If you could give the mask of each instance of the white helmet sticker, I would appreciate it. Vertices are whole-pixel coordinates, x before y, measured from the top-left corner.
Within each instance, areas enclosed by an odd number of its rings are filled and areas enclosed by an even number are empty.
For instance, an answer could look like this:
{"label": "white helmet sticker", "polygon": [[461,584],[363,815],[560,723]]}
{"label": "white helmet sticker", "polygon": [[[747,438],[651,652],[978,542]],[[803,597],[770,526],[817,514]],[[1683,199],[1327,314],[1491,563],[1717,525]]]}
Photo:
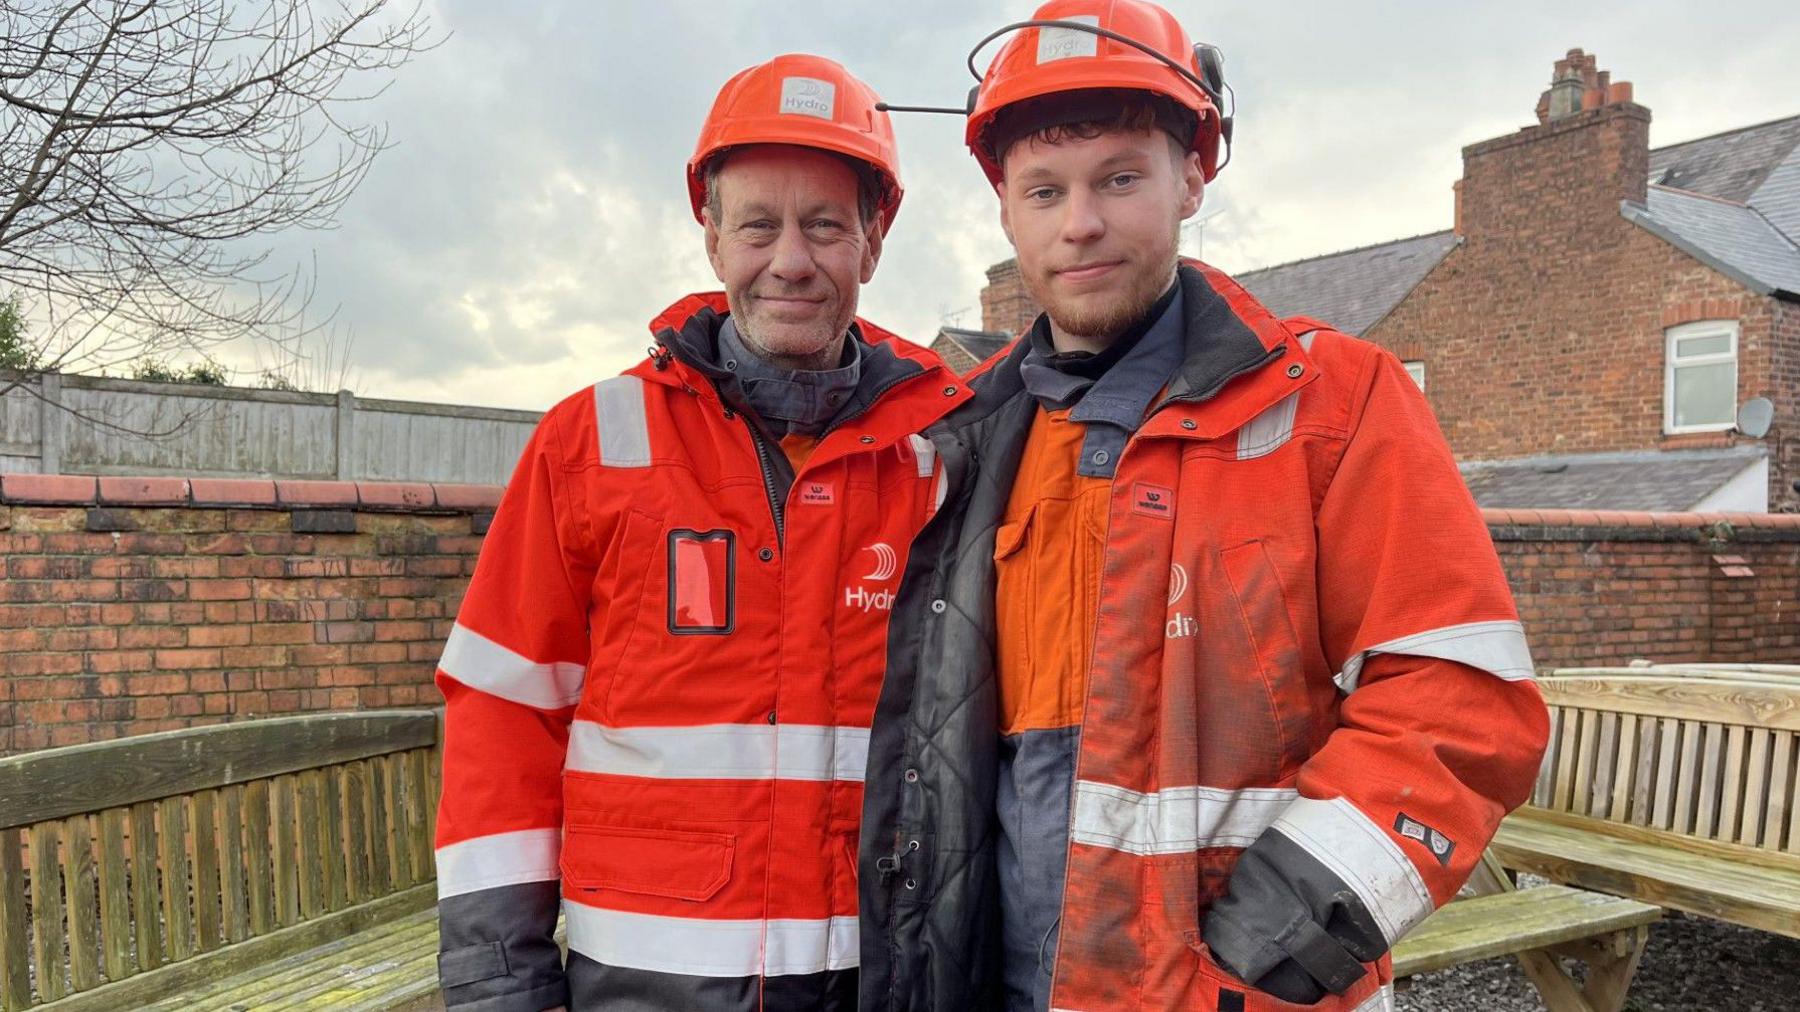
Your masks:
{"label": "white helmet sticker", "polygon": [[[1096,56],[1100,36],[1075,29],[1055,27],[1043,27],[1038,30],[1037,64],[1042,64],[1068,58]],[[1099,18],[1095,15],[1076,15],[1057,19],[1099,27]]]}
{"label": "white helmet sticker", "polygon": [[835,85],[831,82],[805,77],[788,77],[782,79],[780,113],[812,116],[828,120],[834,119],[835,105]]}

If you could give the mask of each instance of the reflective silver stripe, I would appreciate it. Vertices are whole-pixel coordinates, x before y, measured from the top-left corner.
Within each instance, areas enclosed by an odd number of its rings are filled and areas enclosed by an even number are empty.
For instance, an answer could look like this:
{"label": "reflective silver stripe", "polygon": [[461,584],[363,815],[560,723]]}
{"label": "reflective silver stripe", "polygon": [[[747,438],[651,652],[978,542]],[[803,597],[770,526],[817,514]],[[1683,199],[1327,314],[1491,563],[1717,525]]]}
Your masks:
{"label": "reflective silver stripe", "polygon": [[724,724],[672,727],[609,727],[592,721],[573,721],[565,768],[571,771],[664,779],[733,779],[752,780],[863,781],[870,733],[869,728],[787,724]]}
{"label": "reflective silver stripe", "polygon": [[1237,460],[1247,460],[1267,455],[1286,443],[1291,438],[1300,392],[1295,392],[1259,414],[1239,430]]}
{"label": "reflective silver stripe", "polygon": [[651,463],[651,455],[643,383],[639,377],[623,375],[600,382],[594,388],[598,433],[600,463],[612,467],[645,467]]}
{"label": "reflective silver stripe", "polygon": [[1458,662],[1484,671],[1508,681],[1533,679],[1534,667],[1522,624],[1516,621],[1484,621],[1444,627],[1376,644],[1352,656],[1334,680],[1344,693],[1353,692],[1359,682],[1361,671],[1368,657],[1375,654],[1400,654],[1429,657]]}
{"label": "reflective silver stripe", "polygon": [[560,827],[508,832],[473,838],[436,849],[437,893],[440,899],[500,886],[559,879]]}
{"label": "reflective silver stripe", "polygon": [[1417,868],[1389,835],[1345,799],[1318,800],[1300,797],[1271,826],[1310,854],[1355,892],[1382,930],[1390,947],[1434,910],[1433,900]]}
{"label": "reflective silver stripe", "polygon": [[1380,988],[1352,1010],[1352,1012],[1395,1012],[1393,985],[1384,983]]}
{"label": "reflective silver stripe", "polygon": [[917,477],[928,478],[932,476],[936,458],[936,446],[927,438],[918,434],[913,434],[908,437],[911,443],[915,455],[917,467]]}
{"label": "reflective silver stripe", "polygon": [[[1247,460],[1268,455],[1291,439],[1300,394],[1296,392],[1259,414],[1239,430],[1237,460]],[[1297,339],[1303,349],[1309,352],[1317,330],[1300,334]]]}
{"label": "reflective silver stripe", "polygon": [[564,897],[569,948],[606,965],[711,977],[779,976],[815,973],[857,967],[859,960],[858,918],[849,916],[814,919],[704,919],[633,913],[590,906]]}
{"label": "reflective silver stripe", "polygon": [[584,665],[568,661],[536,662],[457,623],[447,641],[437,668],[462,684],[497,697],[540,709],[556,709],[576,704],[580,699],[585,671]]}
{"label": "reflective silver stripe", "polygon": [[1202,787],[1171,788],[1149,794],[1091,781],[1076,782],[1071,834],[1073,841],[1143,856],[1188,853],[1208,847],[1247,847],[1299,796],[1295,790],[1284,788],[1230,790]]}

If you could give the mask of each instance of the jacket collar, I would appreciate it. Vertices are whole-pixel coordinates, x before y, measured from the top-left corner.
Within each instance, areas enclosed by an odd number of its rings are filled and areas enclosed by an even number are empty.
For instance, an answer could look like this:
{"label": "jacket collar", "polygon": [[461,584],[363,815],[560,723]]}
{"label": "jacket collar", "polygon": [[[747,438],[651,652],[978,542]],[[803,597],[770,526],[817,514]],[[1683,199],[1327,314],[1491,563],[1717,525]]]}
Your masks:
{"label": "jacket collar", "polygon": [[[1197,261],[1184,260],[1178,270],[1184,324],[1182,360],[1164,395],[1150,410],[1170,417],[1164,424],[1146,424],[1143,432],[1171,433],[1191,437],[1215,438],[1235,430],[1267,408],[1313,380],[1316,370],[1289,328],[1229,276]],[[946,421],[956,428],[975,424],[1024,391],[1020,369],[1030,349],[1028,340],[1017,340],[1004,356],[991,361],[987,369],[971,377],[977,396]],[[1174,420],[1194,420],[1194,429],[1174,428]]]}
{"label": "jacket collar", "polygon": [[[861,381],[838,417],[862,431],[881,428],[884,442],[924,428],[970,397],[967,387],[933,353],[859,317],[850,325],[850,339],[861,341]],[[647,381],[688,388],[706,400],[723,401],[719,391],[733,389],[735,376],[719,364],[718,334],[730,308],[724,292],[703,292],[682,297],[650,321],[649,326],[655,340],[648,360],[627,371]]]}

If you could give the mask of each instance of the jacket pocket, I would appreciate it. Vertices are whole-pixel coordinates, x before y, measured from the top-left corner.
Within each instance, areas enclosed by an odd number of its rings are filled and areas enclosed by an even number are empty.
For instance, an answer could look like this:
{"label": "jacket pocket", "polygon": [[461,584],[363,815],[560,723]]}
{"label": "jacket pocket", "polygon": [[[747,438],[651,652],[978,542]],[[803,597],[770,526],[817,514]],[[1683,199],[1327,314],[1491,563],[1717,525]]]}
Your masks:
{"label": "jacket pocket", "polygon": [[1188,946],[1198,963],[1199,975],[1203,983],[1200,1008],[1235,1008],[1250,1012],[1358,1012],[1380,990],[1391,981],[1391,972],[1384,961],[1363,964],[1365,975],[1340,995],[1328,993],[1318,1001],[1310,1004],[1289,1002],[1247,984],[1218,964],[1196,931],[1187,936]]}
{"label": "jacket pocket", "polygon": [[732,834],[614,826],[589,826],[567,825],[561,860],[562,878],[578,893],[610,890],[696,902],[707,900],[719,892],[730,878],[736,839]]}
{"label": "jacket pocket", "polygon": [[1220,551],[1220,563],[1229,583],[1256,663],[1268,695],[1281,768],[1274,773],[1277,779],[1285,778],[1302,761],[1313,704],[1307,691],[1299,639],[1294,630],[1290,609],[1276,568],[1263,541],[1254,540]]}

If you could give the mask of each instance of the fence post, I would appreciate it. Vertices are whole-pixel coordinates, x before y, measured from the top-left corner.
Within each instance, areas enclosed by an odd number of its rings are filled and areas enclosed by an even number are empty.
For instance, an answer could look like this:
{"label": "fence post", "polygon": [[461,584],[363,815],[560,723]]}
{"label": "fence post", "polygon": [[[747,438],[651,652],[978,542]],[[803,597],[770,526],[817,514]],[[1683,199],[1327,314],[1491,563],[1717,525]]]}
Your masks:
{"label": "fence post", "polygon": [[356,407],[355,395],[349,390],[340,390],[337,395],[336,454],[336,477],[341,480],[350,480],[354,478],[353,455]]}
{"label": "fence post", "polygon": [[58,372],[47,372],[39,375],[40,413],[40,472],[46,474],[61,474],[66,414],[61,408],[62,394],[62,375]]}

